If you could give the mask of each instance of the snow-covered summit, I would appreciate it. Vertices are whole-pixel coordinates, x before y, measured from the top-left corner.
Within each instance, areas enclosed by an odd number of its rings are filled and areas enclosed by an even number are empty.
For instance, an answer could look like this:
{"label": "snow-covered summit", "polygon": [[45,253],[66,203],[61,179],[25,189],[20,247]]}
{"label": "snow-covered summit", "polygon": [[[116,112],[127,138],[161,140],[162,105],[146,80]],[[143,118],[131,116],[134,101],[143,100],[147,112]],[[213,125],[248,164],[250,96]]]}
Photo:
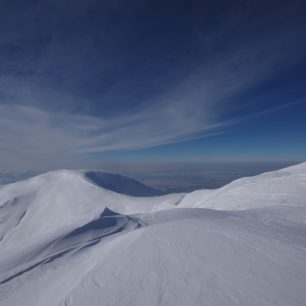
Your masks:
{"label": "snow-covered summit", "polygon": [[[134,180],[123,176],[101,171],[75,170],[58,170],[39,175],[26,180],[6,185],[0,187],[0,227],[0,240],[4,243],[8,240],[17,237],[25,237],[41,235],[57,229],[77,223],[80,224],[96,217],[107,207],[117,212],[124,213],[132,213],[150,211],[172,206],[177,202],[181,195],[176,195],[160,197],[156,197],[158,191]],[[128,193],[136,196],[127,195],[122,193]],[[146,196],[148,197],[140,197],[140,195]]]}
{"label": "snow-covered summit", "polygon": [[[64,169],[60,170],[52,171],[37,175],[24,181],[36,181],[47,182],[53,180],[65,180],[80,179],[89,180],[93,183],[100,187],[119,193],[134,196],[155,196],[162,195],[162,192],[158,190],[148,186],[134,179],[118,174],[107,171],[99,170],[89,170],[85,169],[81,170],[69,170]],[[16,182],[18,184],[23,181]]]}

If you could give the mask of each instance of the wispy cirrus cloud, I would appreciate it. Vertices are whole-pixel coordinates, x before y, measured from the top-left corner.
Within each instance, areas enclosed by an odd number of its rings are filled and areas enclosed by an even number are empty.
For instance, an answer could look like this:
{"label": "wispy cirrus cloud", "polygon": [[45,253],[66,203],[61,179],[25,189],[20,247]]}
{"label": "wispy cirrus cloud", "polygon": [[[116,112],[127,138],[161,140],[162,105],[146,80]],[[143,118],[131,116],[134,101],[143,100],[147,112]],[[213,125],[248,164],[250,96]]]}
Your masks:
{"label": "wispy cirrus cloud", "polygon": [[[54,25],[55,29],[46,29],[37,33],[31,27],[27,33],[30,37],[33,32],[43,37],[39,40],[35,39],[31,50],[22,51],[26,59],[20,59],[18,48],[15,54],[0,53],[5,64],[2,68],[0,79],[0,154],[1,160],[0,167],[4,165],[25,164],[29,167],[37,163],[54,165],[60,160],[66,163],[71,160],[80,165],[88,153],[142,148],[175,142],[222,131],[246,116],[239,109],[247,109],[247,100],[242,95],[300,62],[306,49],[302,36],[306,27],[287,27],[265,33],[252,34],[251,39],[244,35],[238,36],[232,41],[219,44],[222,39],[227,40],[233,27],[238,25],[228,17],[224,26],[216,29],[214,33],[196,31],[192,39],[203,53],[193,58],[189,55],[176,54],[180,51],[168,50],[156,56],[151,53],[152,63],[143,55],[137,64],[137,48],[127,48],[126,45],[133,36],[126,40],[122,35],[117,39],[112,37],[103,29],[104,39],[97,38],[97,31],[81,31],[62,37],[60,32],[61,26]],[[12,40],[21,41],[15,29],[12,35],[7,35],[1,47],[12,45]],[[276,108],[274,104],[258,109],[259,112]],[[259,26],[266,21],[263,17],[254,24]],[[145,41],[148,45],[145,50],[140,50],[141,54],[154,45]],[[155,32],[151,40],[163,35]],[[76,13],[76,18],[83,12],[83,8]],[[122,29],[116,29],[114,34],[122,33]],[[33,57],[34,50],[38,50],[37,58]],[[179,59],[171,62],[171,56]],[[107,50],[107,43],[112,46]],[[138,64],[143,68],[134,67]],[[176,66],[180,61],[184,63]]]}

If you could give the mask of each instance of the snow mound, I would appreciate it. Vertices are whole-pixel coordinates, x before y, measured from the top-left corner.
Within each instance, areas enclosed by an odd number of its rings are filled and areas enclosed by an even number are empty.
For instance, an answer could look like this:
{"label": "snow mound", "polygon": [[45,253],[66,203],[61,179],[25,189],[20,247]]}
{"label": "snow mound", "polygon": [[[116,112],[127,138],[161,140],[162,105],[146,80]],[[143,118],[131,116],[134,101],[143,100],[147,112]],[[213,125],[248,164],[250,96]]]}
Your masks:
{"label": "snow mound", "polygon": [[247,213],[214,211],[205,209],[174,209],[130,217],[107,212],[92,222],[61,235],[47,244],[33,247],[20,249],[16,252],[2,253],[0,259],[0,295],[5,306],[25,305],[38,306],[71,305],[75,306],[90,305],[114,305],[177,305],[181,306],[206,304],[211,306],[228,305],[304,305],[305,297],[306,265],[305,259],[306,227],[278,222],[267,224],[251,211]]}
{"label": "snow mound", "polygon": [[[35,239],[36,236],[40,236],[62,228],[86,223],[91,220],[97,218],[106,207],[116,212],[125,214],[150,211],[173,207],[183,195],[170,195],[159,197],[133,197],[118,193],[102,187],[101,179],[99,185],[88,179],[88,172],[84,171],[75,171],[61,170],[43,174],[33,178],[0,187],[0,240],[3,246],[15,239]],[[107,185],[106,177],[112,181],[108,184],[118,189],[123,190],[125,180],[130,187],[133,193],[137,193],[137,187],[139,187],[139,191],[138,195],[142,193],[153,194],[153,190],[145,186],[130,179],[115,175],[106,175],[100,172],[94,177],[103,178],[104,185]],[[116,186],[116,179],[119,177],[119,182]]]}
{"label": "snow mound", "polygon": [[252,177],[247,177],[236,180],[229,184],[221,188],[212,190],[198,190],[186,195],[184,199],[180,202],[180,207],[197,207],[226,210],[236,210],[267,207],[283,205],[298,206],[306,206],[306,163],[300,164],[283,169],[266,173]]}

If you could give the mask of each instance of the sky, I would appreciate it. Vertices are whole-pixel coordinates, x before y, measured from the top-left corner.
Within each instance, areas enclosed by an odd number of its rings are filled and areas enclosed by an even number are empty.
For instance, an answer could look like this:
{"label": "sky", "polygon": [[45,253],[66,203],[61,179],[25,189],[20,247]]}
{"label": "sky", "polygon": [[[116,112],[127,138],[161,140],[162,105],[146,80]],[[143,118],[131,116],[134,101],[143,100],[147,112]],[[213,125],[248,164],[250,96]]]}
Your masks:
{"label": "sky", "polygon": [[46,0],[34,1],[0,0],[0,169],[100,168],[107,164],[183,162],[254,161],[306,161],[306,1],[286,1],[202,1],[93,0]]}

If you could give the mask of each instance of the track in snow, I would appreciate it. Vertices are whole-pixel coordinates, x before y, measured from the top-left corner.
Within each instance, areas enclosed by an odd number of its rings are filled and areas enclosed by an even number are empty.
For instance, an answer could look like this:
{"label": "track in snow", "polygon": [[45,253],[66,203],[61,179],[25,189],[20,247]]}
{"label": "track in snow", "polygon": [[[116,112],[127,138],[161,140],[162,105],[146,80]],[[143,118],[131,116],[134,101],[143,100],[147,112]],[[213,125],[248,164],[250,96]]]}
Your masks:
{"label": "track in snow", "polygon": [[10,259],[4,264],[0,259],[0,266],[6,267],[6,271],[1,270],[1,275],[0,284],[3,284],[37,267],[51,262],[65,255],[72,256],[83,250],[100,242],[107,237],[121,232],[134,230],[146,224],[139,219],[116,213],[107,208],[106,207],[98,219],[91,221],[86,224],[75,229],[49,243],[47,247],[44,245],[36,251],[31,260],[23,264],[25,254],[22,254],[19,264],[16,265],[16,259],[14,259],[10,265]]}

